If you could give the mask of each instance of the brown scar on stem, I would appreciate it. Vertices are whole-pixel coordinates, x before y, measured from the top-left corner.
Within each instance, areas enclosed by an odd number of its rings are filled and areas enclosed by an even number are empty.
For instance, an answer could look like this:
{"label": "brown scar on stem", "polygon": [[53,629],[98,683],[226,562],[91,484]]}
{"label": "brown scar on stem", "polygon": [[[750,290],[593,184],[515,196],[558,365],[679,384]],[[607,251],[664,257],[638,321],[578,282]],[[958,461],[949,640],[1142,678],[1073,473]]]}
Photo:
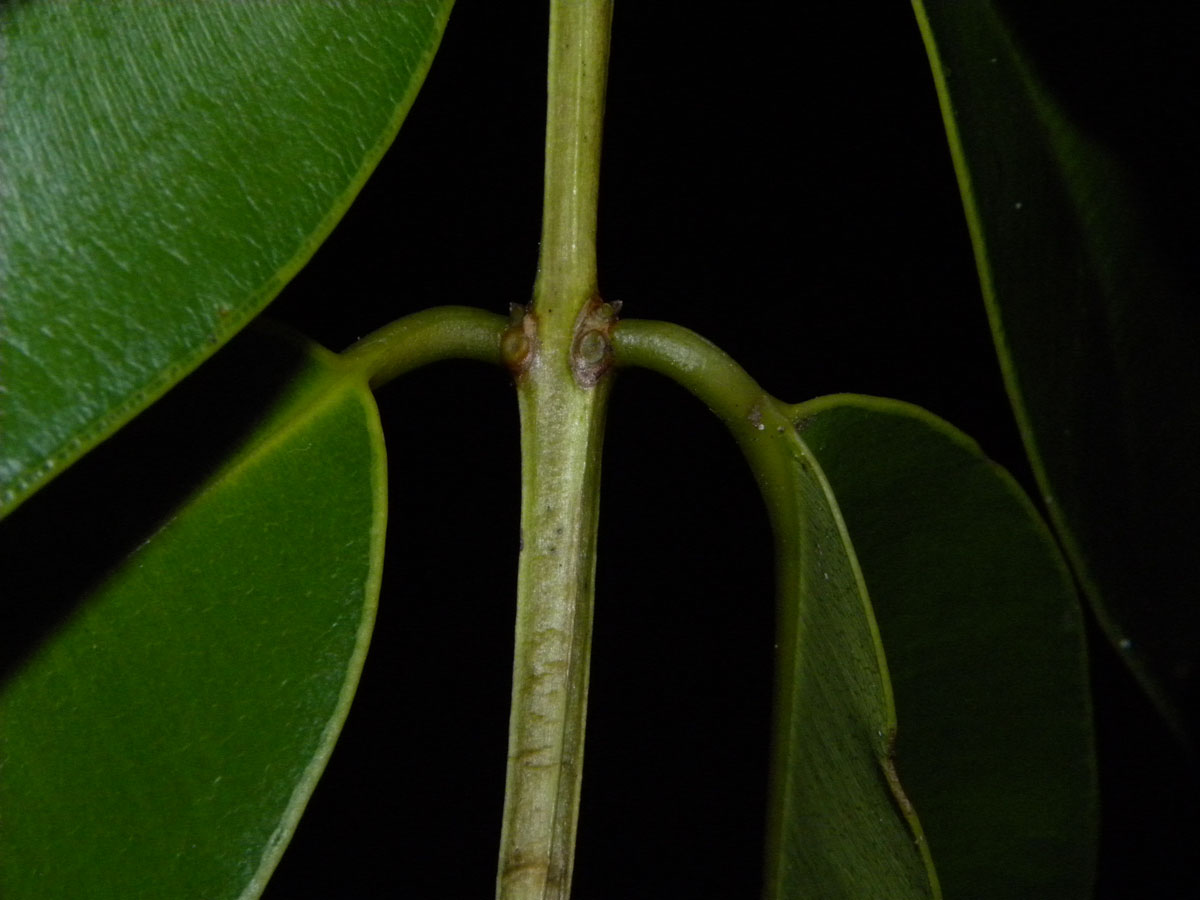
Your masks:
{"label": "brown scar on stem", "polygon": [[537,323],[536,314],[522,305],[514,303],[510,305],[510,324],[501,335],[500,342],[501,358],[515,380],[519,380],[531,367],[537,351]]}
{"label": "brown scar on stem", "polygon": [[584,387],[594,387],[613,366],[612,332],[619,319],[620,301],[606,302],[596,293],[584,304],[576,321],[571,352],[571,367],[577,383]]}

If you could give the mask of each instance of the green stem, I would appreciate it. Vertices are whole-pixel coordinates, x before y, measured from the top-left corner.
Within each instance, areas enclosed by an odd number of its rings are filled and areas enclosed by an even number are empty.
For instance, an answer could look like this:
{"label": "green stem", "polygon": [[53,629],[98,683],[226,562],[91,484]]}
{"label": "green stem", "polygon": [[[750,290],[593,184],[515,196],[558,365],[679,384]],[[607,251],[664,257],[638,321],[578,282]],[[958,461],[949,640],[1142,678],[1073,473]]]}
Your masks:
{"label": "green stem", "polygon": [[[696,333],[672,323],[634,320],[621,322],[613,334],[615,364],[620,368],[641,367],[670,378],[704,403],[726,426],[744,454],[762,493],[775,538],[776,582],[780,589],[802,581],[801,561],[787,537],[803,534],[802,509],[794,500],[798,493],[793,466],[793,418],[787,406],[769,395],[726,352]],[[780,603],[776,627],[776,734],[773,742],[766,845],[765,897],[782,897],[780,861],[784,859],[781,823],[785,820],[784,804],[791,791],[786,781],[791,767],[787,758],[787,741],[780,736],[790,733],[798,661],[793,651],[797,640],[795,617],[784,614],[785,606]]]}
{"label": "green stem", "polygon": [[783,471],[789,452],[780,450],[780,440],[792,432],[792,416],[789,406],[766,393],[740,365],[713,343],[686,328],[670,323],[654,321],[626,320],[613,330],[612,341],[615,364],[619,367],[639,367],[658,372],[675,381],[707,405],[726,425],[746,456],[756,476],[773,519],[789,505],[776,495],[789,480]]}
{"label": "green stem", "polygon": [[546,900],[569,897],[579,805],[591,635],[601,449],[611,354],[608,343],[615,311],[597,297],[595,234],[602,117],[612,9],[610,0],[555,0],[551,9],[543,234],[532,307],[503,337],[502,352],[516,379],[521,416],[522,450],[522,549],[519,562],[516,633],[505,804],[496,894],[503,900]]}
{"label": "green stem", "polygon": [[[763,496],[776,542],[776,577],[778,588],[802,582],[802,560],[796,552],[796,536],[804,534],[803,509],[794,499],[801,493],[796,482],[793,413],[787,405],[767,394],[726,352],[696,333],[672,323],[634,320],[621,322],[613,334],[613,348],[616,366],[645,368],[670,378],[704,403],[726,426],[745,455]],[[791,733],[793,699],[799,662],[793,650],[797,642],[795,617],[786,615],[784,603],[780,603],[775,642],[779,649],[776,674],[776,737],[773,744],[766,852],[765,897],[783,896],[780,886],[783,836],[780,824],[785,820],[784,804],[792,792],[787,783],[791,767],[787,758],[788,742],[780,736]]]}
{"label": "green stem", "polygon": [[575,319],[585,303],[598,292],[595,241],[602,128],[612,12],[612,0],[556,0],[551,4],[542,238],[534,297],[543,342],[555,344],[575,329]]}
{"label": "green stem", "polygon": [[432,362],[449,359],[471,359],[502,364],[501,337],[509,323],[504,317],[475,308],[444,305],[404,317],[381,328],[354,344],[343,353],[342,357],[349,365],[366,373],[370,386],[376,388],[407,372]]}

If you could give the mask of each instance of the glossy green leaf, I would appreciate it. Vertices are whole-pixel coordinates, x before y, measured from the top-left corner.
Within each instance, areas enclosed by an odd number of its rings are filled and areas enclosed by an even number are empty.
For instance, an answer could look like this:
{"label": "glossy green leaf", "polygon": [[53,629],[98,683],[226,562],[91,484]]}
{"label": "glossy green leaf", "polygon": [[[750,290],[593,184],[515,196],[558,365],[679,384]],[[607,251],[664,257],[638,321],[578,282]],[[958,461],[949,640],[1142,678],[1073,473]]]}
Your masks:
{"label": "glossy green leaf", "polygon": [[0,361],[0,516],[155,399],[256,315],[306,261],[341,216],[396,133],[433,57],[451,0],[388,2],[184,2],[19,0],[0,4],[4,107],[0,154],[4,198],[0,210],[0,294],[3,298]]}
{"label": "glossy green leaf", "polygon": [[[69,599],[70,613],[6,663],[0,703],[0,895],[9,900],[63,898],[251,898],[258,895],[284,848],[332,749],[356,686],[371,632],[380,580],[385,513],[384,453],[377,413],[363,376],[318,347],[282,349],[278,338],[255,344],[254,355],[280,360],[278,375],[293,378],[235,455],[97,586]],[[8,567],[16,535],[0,532]],[[202,420],[189,423],[195,433],[223,425]]]}
{"label": "glossy green leaf", "polygon": [[[1060,85],[1046,77],[1062,68],[1053,45],[1036,59],[996,2],[915,3],[942,105],[996,343],[1013,407],[1052,521],[1106,631],[1163,710],[1193,717],[1175,725],[1195,728],[1193,697],[1200,666],[1200,554],[1195,553],[1195,536],[1200,529],[1200,422],[1193,405],[1200,392],[1193,242],[1173,254],[1172,222],[1161,219],[1164,192],[1194,191],[1193,155],[1179,151],[1150,169],[1176,165],[1178,172],[1136,170],[1095,120],[1085,128]],[[1105,53],[1102,65],[1120,67],[1130,60]],[[1185,146],[1185,132],[1176,129],[1167,139]],[[1154,180],[1164,186],[1157,197],[1145,188]],[[1135,16],[1131,29],[1148,24]]]}
{"label": "glossy green leaf", "polygon": [[821,398],[794,408],[805,442],[821,462],[853,541],[886,648],[899,721],[895,764],[920,815],[946,896],[998,900],[1050,897],[1065,900],[1091,898],[1096,857],[1097,807],[1088,678],[1082,619],[1071,578],[1047,529],[1018,485],[960,432],[923,410],[895,401],[849,395]]}

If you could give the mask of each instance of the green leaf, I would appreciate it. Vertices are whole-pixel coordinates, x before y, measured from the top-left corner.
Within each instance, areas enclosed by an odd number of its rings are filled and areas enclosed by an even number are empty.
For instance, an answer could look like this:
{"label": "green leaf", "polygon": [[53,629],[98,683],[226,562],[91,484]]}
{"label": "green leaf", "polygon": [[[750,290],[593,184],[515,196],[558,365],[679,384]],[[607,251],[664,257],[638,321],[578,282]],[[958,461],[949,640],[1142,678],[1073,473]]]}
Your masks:
{"label": "green leaf", "polygon": [[820,460],[852,538],[887,651],[899,722],[896,765],[924,826],[946,896],[1014,900],[1037,896],[1083,900],[1092,896],[1097,836],[1096,779],[1083,621],[1070,576],[1047,529],[1018,485],[960,432],[923,410],[895,401],[848,395],[821,398],[794,408],[805,443]]}
{"label": "green leaf", "polygon": [[940,898],[937,875],[915,813],[902,788],[893,761],[896,719],[887,665],[861,571],[829,483],[814,455],[792,427],[763,414],[757,424],[776,432],[777,466],[754,466],[766,496],[777,538],[779,609],[776,738],[771,822],[768,833],[768,896],[779,898]]}
{"label": "green leaf", "polygon": [[[8,900],[51,898],[250,898],[258,896],[283,850],[333,747],[357,683],[373,623],[381,570],[385,513],[384,454],[377,412],[363,375],[324,350],[250,336],[254,355],[272,360],[276,375],[293,379],[234,457],[97,586],[69,599],[71,611],[14,659],[5,659],[6,679],[0,694],[0,810],[0,893]],[[8,568],[19,535],[0,531]],[[193,434],[223,423],[190,421]],[[116,507],[107,516],[118,523],[125,512]]]}
{"label": "green leaf", "polygon": [[[1196,726],[1192,703],[1200,661],[1200,604],[1194,602],[1200,571],[1194,536],[1200,531],[1200,420],[1193,407],[1200,390],[1200,368],[1195,364],[1196,318],[1193,242],[1172,255],[1175,226],[1161,216],[1163,205],[1195,188],[1193,153],[1178,149],[1170,160],[1133,167],[1131,154],[1093,121],[1084,128],[1077,103],[1047,76],[1062,72],[1053,47],[1038,59],[1023,46],[1021,36],[991,2],[915,3],[943,109],[988,310],[1011,401],[1052,522],[1105,630],[1158,704],[1183,731]],[[1167,201],[1146,189],[1156,181],[1174,195]],[[1180,127],[1168,139],[1186,148],[1186,132]],[[1127,60],[1105,54],[1103,65],[1120,67]],[[1155,99],[1130,93],[1142,107]],[[1142,29],[1150,21],[1139,17],[1129,28]]]}
{"label": "green leaf", "polygon": [[451,5],[449,0],[412,0],[402,3],[251,3],[229,0],[195,3],[147,3],[140,0],[66,4],[49,0],[24,0],[0,6],[0,39],[4,47],[4,128],[0,132],[0,168],[4,173],[4,201],[0,209],[0,296],[4,296],[0,348],[0,515],[5,515],[38,487],[152,402],[249,321],[304,264],[341,216],[398,130],[432,59]]}

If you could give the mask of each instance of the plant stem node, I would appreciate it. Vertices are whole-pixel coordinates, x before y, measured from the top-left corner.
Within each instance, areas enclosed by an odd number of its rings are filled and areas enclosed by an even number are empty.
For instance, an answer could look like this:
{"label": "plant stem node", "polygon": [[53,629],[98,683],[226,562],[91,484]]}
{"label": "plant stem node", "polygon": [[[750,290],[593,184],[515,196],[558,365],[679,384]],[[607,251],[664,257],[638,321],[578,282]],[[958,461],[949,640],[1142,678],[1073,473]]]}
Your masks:
{"label": "plant stem node", "polygon": [[577,322],[571,352],[571,365],[577,382],[584,387],[594,387],[613,365],[612,330],[617,323],[620,302],[608,303],[595,294],[582,308]]}
{"label": "plant stem node", "polygon": [[513,304],[510,314],[510,326],[503,331],[500,341],[501,356],[505,366],[509,369],[514,378],[520,378],[532,365],[536,344],[537,327],[534,313],[527,311],[521,305]]}

